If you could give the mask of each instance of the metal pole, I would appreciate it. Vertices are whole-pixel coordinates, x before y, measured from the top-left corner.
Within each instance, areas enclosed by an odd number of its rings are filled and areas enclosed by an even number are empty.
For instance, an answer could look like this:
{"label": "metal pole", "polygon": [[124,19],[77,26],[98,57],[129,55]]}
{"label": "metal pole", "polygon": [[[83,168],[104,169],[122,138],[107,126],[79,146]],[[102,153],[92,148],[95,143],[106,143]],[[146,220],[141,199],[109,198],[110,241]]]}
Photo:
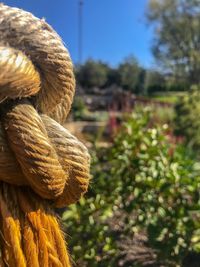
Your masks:
{"label": "metal pole", "polygon": [[79,23],[78,38],[78,58],[79,64],[82,64],[82,12],[83,4],[83,0],[80,0],[79,3],[79,15],[78,17],[79,21],[78,25]]}

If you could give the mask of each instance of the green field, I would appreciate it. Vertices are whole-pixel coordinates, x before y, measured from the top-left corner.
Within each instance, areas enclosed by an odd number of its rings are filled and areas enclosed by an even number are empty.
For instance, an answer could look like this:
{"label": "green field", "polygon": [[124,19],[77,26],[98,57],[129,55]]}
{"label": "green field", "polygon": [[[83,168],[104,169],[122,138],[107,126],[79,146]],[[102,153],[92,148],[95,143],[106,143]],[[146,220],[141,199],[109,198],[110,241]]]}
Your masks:
{"label": "green field", "polygon": [[185,92],[164,92],[162,93],[156,93],[150,97],[152,98],[150,99],[155,99],[155,100],[167,103],[176,103],[178,99],[181,99],[179,98],[185,95]]}

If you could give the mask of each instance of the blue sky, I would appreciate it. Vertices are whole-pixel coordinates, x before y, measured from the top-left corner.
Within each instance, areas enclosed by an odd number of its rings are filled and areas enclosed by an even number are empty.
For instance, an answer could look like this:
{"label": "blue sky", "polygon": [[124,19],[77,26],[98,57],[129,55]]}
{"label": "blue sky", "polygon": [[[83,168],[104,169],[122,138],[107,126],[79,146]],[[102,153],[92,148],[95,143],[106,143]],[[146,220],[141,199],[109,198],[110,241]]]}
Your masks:
{"label": "blue sky", "polygon": [[[151,54],[151,47],[153,36],[152,29],[146,26],[144,14],[148,0],[84,0],[83,11],[83,61],[89,58],[99,59],[115,66],[126,57],[132,54],[137,58],[141,65],[148,67],[152,66],[153,62],[153,58]],[[76,64],[78,60],[78,0],[5,0],[3,2],[11,6],[19,7],[31,12],[36,16],[41,18],[45,18],[48,23],[59,33],[69,50],[72,58]]]}

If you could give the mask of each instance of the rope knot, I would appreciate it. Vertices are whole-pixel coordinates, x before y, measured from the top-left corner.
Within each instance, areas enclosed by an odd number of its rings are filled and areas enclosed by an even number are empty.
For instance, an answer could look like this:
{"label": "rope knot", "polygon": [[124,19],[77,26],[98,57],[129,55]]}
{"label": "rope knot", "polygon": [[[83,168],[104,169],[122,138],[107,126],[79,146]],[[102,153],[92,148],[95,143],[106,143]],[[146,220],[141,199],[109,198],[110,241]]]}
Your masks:
{"label": "rope knot", "polygon": [[90,158],[87,150],[84,145],[68,132],[60,123],[63,123],[70,109],[74,94],[75,86],[75,81],[73,71],[73,66],[69,54],[59,37],[45,21],[36,18],[31,14],[16,8],[10,8],[0,3],[0,106],[1,110],[0,133],[0,180],[13,184],[21,186],[31,186],[32,189],[43,198],[48,199],[52,199],[56,207],[61,207],[74,202],[78,200],[83,193],[87,191],[89,180],[89,170]]}

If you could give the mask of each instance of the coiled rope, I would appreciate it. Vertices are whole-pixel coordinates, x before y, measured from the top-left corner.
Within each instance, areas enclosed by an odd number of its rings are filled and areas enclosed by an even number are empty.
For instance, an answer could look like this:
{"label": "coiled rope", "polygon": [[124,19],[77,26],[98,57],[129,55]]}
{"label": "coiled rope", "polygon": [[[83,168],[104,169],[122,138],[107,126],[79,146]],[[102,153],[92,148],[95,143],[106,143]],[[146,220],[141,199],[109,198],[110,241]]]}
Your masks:
{"label": "coiled rope", "polygon": [[72,63],[69,54],[58,35],[46,22],[35,17],[31,14],[19,9],[0,4],[0,181],[0,266],[22,267],[71,266],[63,235],[60,229],[58,221],[52,207],[63,207],[77,201],[87,190],[89,179],[89,169],[90,159],[87,149],[61,125],[64,121],[70,109],[74,94],[75,82]]}

